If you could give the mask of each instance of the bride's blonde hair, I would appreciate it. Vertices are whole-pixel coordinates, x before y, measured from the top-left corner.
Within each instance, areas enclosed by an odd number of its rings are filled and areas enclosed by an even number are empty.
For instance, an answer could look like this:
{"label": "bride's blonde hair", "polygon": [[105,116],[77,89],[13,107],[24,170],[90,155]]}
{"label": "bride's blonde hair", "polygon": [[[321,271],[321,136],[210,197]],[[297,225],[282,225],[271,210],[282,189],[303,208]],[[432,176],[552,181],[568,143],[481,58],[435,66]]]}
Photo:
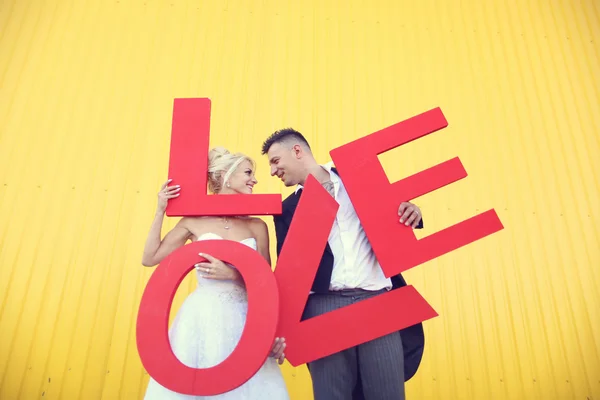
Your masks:
{"label": "bride's blonde hair", "polygon": [[223,147],[215,147],[209,151],[208,170],[208,188],[213,193],[219,193],[231,175],[244,160],[248,160],[254,167],[255,165],[254,161],[247,156],[241,153],[231,153]]}

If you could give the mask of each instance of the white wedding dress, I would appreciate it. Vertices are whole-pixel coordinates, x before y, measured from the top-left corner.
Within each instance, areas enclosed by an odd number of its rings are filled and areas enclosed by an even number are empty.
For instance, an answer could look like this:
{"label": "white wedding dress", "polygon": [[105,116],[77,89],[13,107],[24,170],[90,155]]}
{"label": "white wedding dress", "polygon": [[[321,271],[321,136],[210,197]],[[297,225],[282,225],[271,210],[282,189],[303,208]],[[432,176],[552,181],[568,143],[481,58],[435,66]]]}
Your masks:
{"label": "white wedding dress", "polygon": [[[175,355],[184,365],[195,368],[207,368],[219,364],[231,354],[239,341],[244,327],[247,311],[247,295],[244,288],[230,281],[204,279],[197,270],[198,287],[186,299],[177,314],[169,331],[169,336],[172,349]],[[216,396],[193,396],[176,393],[162,386],[151,377],[146,391],[145,400],[171,400],[210,399],[229,400],[234,399],[263,400],[287,400],[289,397],[283,377],[275,358],[269,357],[257,373],[248,381],[234,390]],[[239,242],[256,250],[257,246],[255,238],[249,238]],[[200,236],[198,240],[224,239],[218,235],[207,233]]]}

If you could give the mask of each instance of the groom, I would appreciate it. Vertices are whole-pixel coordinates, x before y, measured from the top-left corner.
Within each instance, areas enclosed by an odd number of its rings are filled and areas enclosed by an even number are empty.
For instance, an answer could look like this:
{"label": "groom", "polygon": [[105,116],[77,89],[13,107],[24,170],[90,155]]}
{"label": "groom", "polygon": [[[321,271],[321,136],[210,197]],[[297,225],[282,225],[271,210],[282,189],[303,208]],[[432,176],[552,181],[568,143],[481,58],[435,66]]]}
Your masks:
{"label": "groom", "polygon": [[[287,187],[296,186],[295,192],[283,201],[282,214],[274,217],[277,240],[277,253],[280,253],[306,180],[309,174],[313,175],[335,199],[339,208],[304,311],[303,319],[311,318],[406,285],[401,275],[386,278],[376,258],[341,180],[332,164],[319,165],[313,156],[309,145],[303,135],[292,129],[282,129],[272,134],[263,144],[262,153],[267,155],[271,168],[271,175],[280,178]],[[405,329],[308,363],[308,367],[311,375],[315,400],[342,400],[353,399],[380,400],[405,399],[404,382],[412,377],[416,372],[423,354],[424,340],[422,324],[418,324]],[[410,203],[406,202],[399,205],[399,222],[414,228],[423,228],[420,208]]]}

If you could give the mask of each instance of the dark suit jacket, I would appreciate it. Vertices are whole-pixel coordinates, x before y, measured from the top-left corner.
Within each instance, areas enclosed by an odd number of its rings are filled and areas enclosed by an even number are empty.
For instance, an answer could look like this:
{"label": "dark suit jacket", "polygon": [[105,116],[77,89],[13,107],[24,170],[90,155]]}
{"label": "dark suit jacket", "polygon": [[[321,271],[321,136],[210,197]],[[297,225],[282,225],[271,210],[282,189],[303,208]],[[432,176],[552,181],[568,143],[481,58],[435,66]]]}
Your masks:
{"label": "dark suit jacket", "polygon": [[[416,372],[421,361],[424,348],[424,334],[422,324],[420,323],[399,331],[402,337],[404,356],[404,369],[405,381],[408,381]],[[279,255],[288,232],[295,211],[303,190],[299,190],[298,193],[293,193],[284,200],[282,206],[282,213],[274,217],[275,226],[277,241],[277,254]],[[328,293],[333,267],[334,256],[328,243],[327,244],[315,277],[312,288],[315,293]],[[408,285],[400,274],[391,278],[393,289]],[[423,228],[423,222],[422,220],[417,228]],[[337,172],[334,167],[332,170],[337,174]],[[393,314],[389,316],[393,318]]]}

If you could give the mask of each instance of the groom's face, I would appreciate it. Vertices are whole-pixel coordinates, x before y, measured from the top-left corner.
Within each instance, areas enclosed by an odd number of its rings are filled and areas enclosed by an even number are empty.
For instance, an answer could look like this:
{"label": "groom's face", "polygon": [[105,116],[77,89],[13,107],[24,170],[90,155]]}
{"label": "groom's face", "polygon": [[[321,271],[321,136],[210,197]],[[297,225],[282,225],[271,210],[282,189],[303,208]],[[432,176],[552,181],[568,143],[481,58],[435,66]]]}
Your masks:
{"label": "groom's face", "polygon": [[295,148],[297,145],[290,148],[290,146],[283,143],[274,143],[268,150],[267,155],[269,160],[271,176],[276,176],[283,182],[285,186],[293,186],[299,183],[302,170],[303,169],[302,164]]}

